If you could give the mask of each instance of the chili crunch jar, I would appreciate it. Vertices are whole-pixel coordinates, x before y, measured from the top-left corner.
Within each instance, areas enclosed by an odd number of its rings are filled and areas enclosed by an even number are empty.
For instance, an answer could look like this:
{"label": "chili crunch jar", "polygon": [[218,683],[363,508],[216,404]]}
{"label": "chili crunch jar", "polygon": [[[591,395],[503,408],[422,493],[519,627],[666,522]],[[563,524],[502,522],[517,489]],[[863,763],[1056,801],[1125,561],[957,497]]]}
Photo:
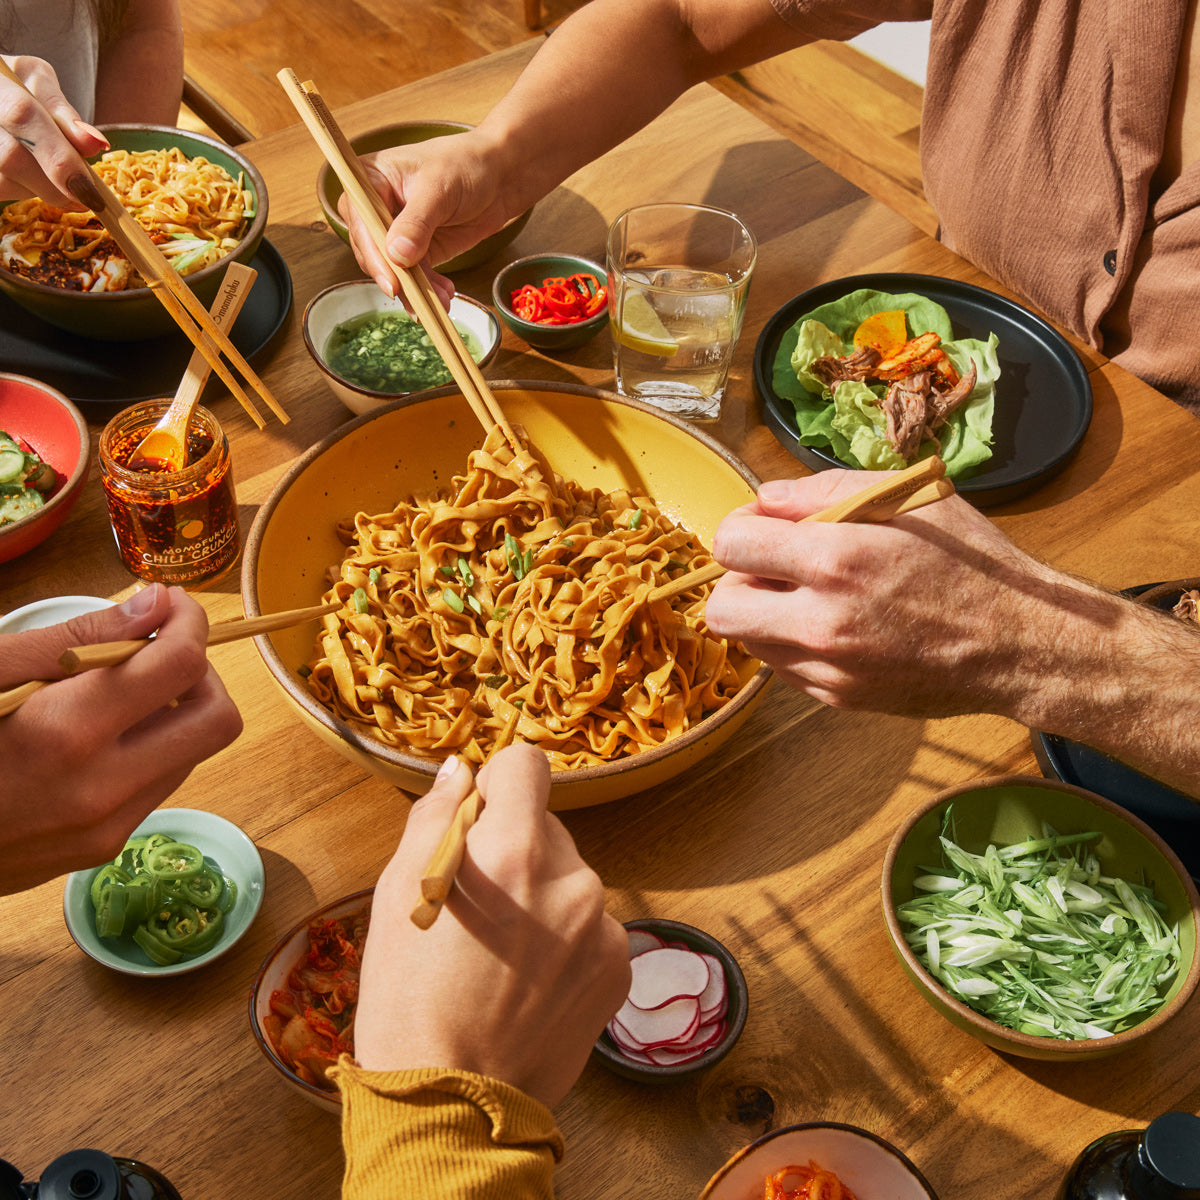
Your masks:
{"label": "chili crunch jar", "polygon": [[117,414],[102,431],[99,446],[100,470],[116,544],[126,568],[143,579],[169,584],[194,585],[215,579],[234,564],[240,551],[240,535],[227,438],[212,413],[200,406],[195,411],[187,434],[187,464],[179,471],[156,461],[133,468],[128,465],[136,447],[167,410],[166,399],[140,403]]}

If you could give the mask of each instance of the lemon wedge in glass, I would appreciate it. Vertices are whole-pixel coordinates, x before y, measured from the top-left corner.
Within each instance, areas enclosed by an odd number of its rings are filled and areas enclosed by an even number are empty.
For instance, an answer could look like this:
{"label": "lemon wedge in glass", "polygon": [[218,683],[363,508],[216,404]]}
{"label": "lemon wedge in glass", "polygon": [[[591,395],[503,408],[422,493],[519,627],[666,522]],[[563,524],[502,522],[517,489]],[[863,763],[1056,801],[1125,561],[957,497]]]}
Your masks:
{"label": "lemon wedge in glass", "polygon": [[624,298],[620,324],[617,335],[621,344],[650,355],[666,358],[673,357],[678,352],[679,344],[670,334],[643,293],[631,290]]}

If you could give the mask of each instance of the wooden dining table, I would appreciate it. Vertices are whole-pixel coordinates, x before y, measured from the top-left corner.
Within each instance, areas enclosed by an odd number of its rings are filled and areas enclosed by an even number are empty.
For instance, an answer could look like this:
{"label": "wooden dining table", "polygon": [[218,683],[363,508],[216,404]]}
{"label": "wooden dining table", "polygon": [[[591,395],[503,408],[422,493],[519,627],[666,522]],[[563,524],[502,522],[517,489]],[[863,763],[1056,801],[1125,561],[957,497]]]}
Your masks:
{"label": "wooden dining table", "polygon": [[[739,959],[749,986],[749,1017],[739,1043],[719,1065],[691,1081],[652,1088],[614,1076],[594,1059],[556,1113],[569,1146],[555,1183],[565,1200],[694,1197],[730,1154],[779,1125],[822,1119],[871,1129],[910,1156],[944,1200],[1051,1196],[1073,1157],[1094,1137],[1144,1124],[1165,1110],[1200,1110],[1200,1001],[1135,1047],[1104,1061],[1047,1064],[998,1054],[942,1019],[917,993],[893,957],[880,910],[884,849],[907,813],[933,793],[976,777],[1038,772],[1027,728],[993,715],[924,720],[830,710],[776,681],[736,739],[670,783],[625,799],[563,814],[568,829],[605,884],[611,913],[623,920],[650,916],[686,921],[718,937]],[[214,647],[210,657],[244,716],[245,731],[232,746],[198,767],[164,806],[206,809],[236,823],[256,842],[265,864],[264,905],[246,936],[226,954],[197,973],[151,980],[117,974],[80,953],[63,925],[63,879],[0,900],[0,1009],[9,1040],[0,1109],[0,1154],[34,1179],[55,1156],[82,1146],[143,1160],[163,1171],[185,1198],[337,1196],[343,1167],[338,1121],[289,1089],[256,1048],[248,1017],[249,991],[263,957],[284,933],[320,905],[372,885],[403,831],[409,798],[320,742],[293,716],[250,641]],[[576,174],[540,203],[506,256],[563,248],[601,259],[607,223],[629,204],[670,198],[734,208],[758,235],[760,254],[722,416],[710,430],[764,479],[808,473],[767,427],[751,367],[761,327],[796,294],[822,281],[874,270],[927,273],[1012,294],[713,89],[700,85],[643,131]],[[1093,350],[1073,341],[1090,378],[1095,412],[1080,450],[1059,476],[988,515],[1027,552],[1116,588],[1197,574],[1196,513],[1200,511],[1200,422]],[[299,125],[245,145],[270,189],[269,239],[289,267],[295,302],[278,338],[255,362],[292,419],[256,430],[228,395],[209,400],[230,436],[242,534],[291,461],[351,417],[325,386],[302,344],[301,312],[318,290],[359,273],[351,253],[322,219],[315,192],[320,153]],[[53,539],[0,569],[0,610],[63,593],[124,598],[137,584],[117,559],[95,465],[81,500]],[[481,119],[533,52],[523,45],[357,104],[337,114],[349,135],[388,122],[428,118]],[[613,386],[608,333],[562,355],[540,354],[507,334],[488,376]],[[237,572],[196,594],[214,621],[242,613]],[[487,302],[496,260],[456,277],[458,289]],[[94,442],[113,407],[83,404]]]}

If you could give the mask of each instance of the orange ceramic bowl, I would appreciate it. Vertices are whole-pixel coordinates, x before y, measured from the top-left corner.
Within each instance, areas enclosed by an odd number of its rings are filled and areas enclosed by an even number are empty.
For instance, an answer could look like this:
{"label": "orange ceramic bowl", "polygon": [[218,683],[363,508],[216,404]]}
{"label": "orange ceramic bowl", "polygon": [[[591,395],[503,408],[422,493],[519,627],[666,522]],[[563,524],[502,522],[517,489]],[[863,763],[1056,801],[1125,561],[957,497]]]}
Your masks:
{"label": "orange ceramic bowl", "polygon": [[86,422],[79,411],[64,394],[39,381],[22,375],[0,373],[0,429],[27,445],[57,472],[58,482],[41,507],[21,520],[0,526],[0,562],[6,562],[28,552],[51,536],[61,525],[77,500],[87,478],[90,462],[90,439]]}
{"label": "orange ceramic bowl", "polygon": [[[481,428],[459,390],[448,386],[374,409],[340,428],[297,460],[260,509],[246,543],[242,571],[242,599],[248,615],[316,605],[326,589],[327,569],[341,561],[345,549],[335,534],[335,521],[360,511],[389,512],[404,495],[432,493],[464,470],[469,453],[481,442]],[[523,426],[557,471],[589,488],[631,487],[655,498],[662,510],[710,545],[717,525],[728,512],[752,499],[758,482],[750,470],[716,441],[686,423],[637,402],[579,385],[504,382],[490,384],[511,424]],[[550,805],[555,811],[603,803],[661,784],[694,764],[728,740],[745,722],[770,677],[763,666],[732,701],[665,745],[611,763],[552,773]],[[423,794],[432,784],[439,762],[391,746],[338,720],[310,694],[297,670],[311,658],[319,623],[315,621],[255,639],[268,668],[302,722],[346,757],[406,791]]]}
{"label": "orange ceramic bowl", "polygon": [[[1200,894],[1177,856],[1151,828],[1114,802],[1068,783],[1016,775],[973,780],[935,795],[913,813],[896,832],[885,858],[882,882],[883,911],[891,944],[906,974],[932,1008],[959,1028],[999,1051],[1044,1061],[1080,1061],[1114,1054],[1153,1034],[1182,1010],[1200,982],[1197,942],[1200,929]],[[970,853],[983,853],[991,842],[1002,848],[1042,834],[1043,821],[1060,834],[1099,832],[1100,839],[1088,848],[1097,855],[1103,874],[1152,885],[1167,926],[1178,925],[1181,954],[1179,972],[1163,996],[1159,1007],[1138,1024],[1107,1037],[1073,1040],[1033,1035],[997,1024],[956,997],[928,972],[907,941],[895,908],[913,897],[913,878],[942,861],[938,839],[947,810],[953,808],[955,841]]]}

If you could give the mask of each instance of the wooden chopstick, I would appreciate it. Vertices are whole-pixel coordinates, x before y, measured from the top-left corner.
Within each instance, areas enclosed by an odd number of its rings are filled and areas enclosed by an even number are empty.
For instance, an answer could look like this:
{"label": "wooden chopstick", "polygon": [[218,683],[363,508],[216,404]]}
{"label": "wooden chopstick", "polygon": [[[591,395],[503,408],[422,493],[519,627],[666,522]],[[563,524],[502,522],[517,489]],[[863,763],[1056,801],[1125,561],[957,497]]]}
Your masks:
{"label": "wooden chopstick", "polygon": [[515,454],[522,456],[526,451],[507,420],[476,363],[462,341],[420,266],[409,269],[392,262],[386,250],[386,237],[390,216],[381,198],[370,184],[361,162],[312,81],[301,83],[293,69],[285,68],[276,75],[368,229],[378,250],[391,264],[399,280],[405,300],[430,337],[474,413],[487,432],[498,426]]}
{"label": "wooden chopstick", "polygon": [[[281,421],[287,424],[289,417],[225,333],[218,328],[202,304],[151,239],[94,169],[81,158],[86,174],[70,191],[78,201],[91,209],[143,277],[154,294],[260,429],[266,424],[257,408],[221,359],[222,352]],[[0,58],[0,75],[28,91],[18,75]]]}
{"label": "wooden chopstick", "polygon": [[[848,497],[826,509],[810,515],[802,520],[835,523],[881,523],[952,495],[955,490],[953,484],[944,478],[945,464],[939,457],[933,456]],[[725,573],[725,568],[713,561],[705,566],[651,590],[646,597],[647,602],[669,599],[681,593],[714,581]]]}
{"label": "wooden chopstick", "polygon": [[[446,899],[449,895],[464,854],[467,834],[476,822],[483,808],[483,800],[475,784],[456,811],[455,816],[426,868],[420,884],[421,897],[409,916],[417,928],[428,930],[436,920]],[[514,709],[489,754],[489,759],[512,742],[521,711]]]}
{"label": "wooden chopstick", "polygon": [[[340,610],[344,605],[339,601],[253,617],[235,618],[209,626],[206,644],[212,646],[283,629],[313,618]],[[120,665],[150,643],[153,639],[131,639],[69,648],[61,654],[58,661],[63,670],[72,675],[88,670]],[[0,693],[0,717],[8,715],[19,707],[32,695],[52,681],[34,680]]]}

